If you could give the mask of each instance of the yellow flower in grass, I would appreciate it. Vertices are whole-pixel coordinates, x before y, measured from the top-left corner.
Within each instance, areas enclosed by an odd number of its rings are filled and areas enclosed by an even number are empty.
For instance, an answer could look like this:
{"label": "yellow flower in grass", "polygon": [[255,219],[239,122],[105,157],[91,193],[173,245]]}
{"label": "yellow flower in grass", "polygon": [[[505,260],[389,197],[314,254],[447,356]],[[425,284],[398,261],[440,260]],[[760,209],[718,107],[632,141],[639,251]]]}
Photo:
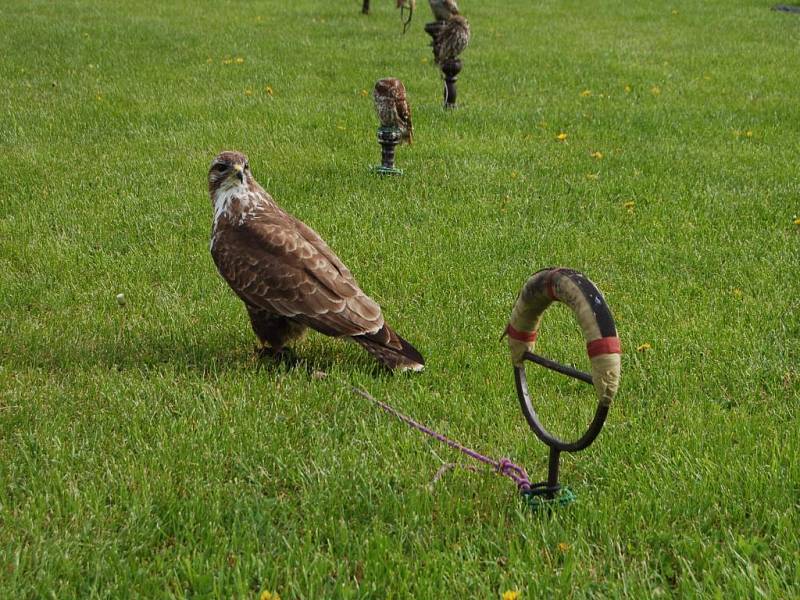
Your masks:
{"label": "yellow flower in grass", "polygon": [[800,217],[795,217],[793,221],[794,225],[796,225],[800,226]]}
{"label": "yellow flower in grass", "polygon": [[245,61],[243,57],[238,57],[235,59],[235,63],[238,64],[243,64]]}
{"label": "yellow flower in grass", "polygon": [[635,208],[635,201],[631,200],[630,201],[626,201],[623,205],[623,206],[628,212],[632,214],[634,212]]}
{"label": "yellow flower in grass", "polygon": [[259,600],[280,600],[280,595],[276,592],[272,592],[267,590],[263,590],[259,597]]}
{"label": "yellow flower in grass", "polygon": [[631,85],[627,84],[626,84],[624,88],[625,92],[627,93],[631,93],[633,88],[632,87]]}
{"label": "yellow flower in grass", "polygon": [[362,89],[360,92],[360,94],[362,97],[366,97],[368,96],[368,92],[366,89]]}
{"label": "yellow flower in grass", "polygon": [[556,136],[556,140],[560,141],[562,142],[566,140],[568,136],[568,134],[563,132],[561,132]]}
{"label": "yellow flower in grass", "polygon": [[565,553],[569,550],[570,546],[568,543],[564,542],[559,542],[557,546],[558,550],[563,553]]}
{"label": "yellow flower in grass", "polygon": [[581,97],[590,97],[592,94],[591,90],[587,89],[584,90],[580,92],[580,94]]}
{"label": "yellow flower in grass", "polygon": [[593,151],[595,152],[590,153],[590,156],[598,160],[601,160],[603,157],[604,156],[602,152],[598,151]]}
{"label": "yellow flower in grass", "polygon": [[502,600],[518,600],[519,598],[519,592],[515,590],[506,590],[502,595]]}
{"label": "yellow flower in grass", "polygon": [[273,96],[274,92],[272,87],[268,85],[268,86],[265,87],[265,93],[270,96]]}
{"label": "yellow flower in grass", "polygon": [[640,352],[645,352],[651,349],[652,347],[650,343],[645,342],[637,347],[637,351]]}
{"label": "yellow flower in grass", "polygon": [[661,88],[657,85],[653,85],[650,90],[653,95],[660,95],[661,91]]}

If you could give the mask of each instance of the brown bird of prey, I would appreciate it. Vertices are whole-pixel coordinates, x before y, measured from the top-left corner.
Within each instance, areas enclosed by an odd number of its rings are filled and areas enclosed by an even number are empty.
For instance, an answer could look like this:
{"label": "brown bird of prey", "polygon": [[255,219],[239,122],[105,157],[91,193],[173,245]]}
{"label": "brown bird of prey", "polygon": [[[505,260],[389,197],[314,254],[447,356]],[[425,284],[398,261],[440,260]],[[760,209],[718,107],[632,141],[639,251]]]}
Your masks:
{"label": "brown bird of prey", "polygon": [[405,87],[399,79],[393,78],[384,78],[376,82],[373,93],[373,97],[376,111],[381,127],[391,127],[398,128],[401,132],[401,140],[411,144],[413,140],[413,127],[410,107],[407,100]]}
{"label": "brown bird of prey", "polygon": [[428,0],[431,9],[436,20],[448,20],[451,16],[460,14],[457,3],[453,0]]}
{"label": "brown bird of prey", "polygon": [[297,338],[309,327],[330,336],[347,338],[358,343],[389,369],[422,370],[425,360],[414,347],[399,336],[385,323],[380,306],[361,290],[349,270],[315,231],[279,207],[252,176],[246,155],[227,151],[218,155],[211,164],[208,176],[208,188],[214,211],[210,250],[220,274],[245,304],[253,330],[263,344],[266,354],[279,355],[287,343]]}
{"label": "brown bird of prey", "polygon": [[454,15],[448,19],[436,37],[433,44],[433,50],[436,64],[441,65],[450,60],[456,59],[466,48],[470,38],[470,28],[466,19],[462,16],[458,15]]}

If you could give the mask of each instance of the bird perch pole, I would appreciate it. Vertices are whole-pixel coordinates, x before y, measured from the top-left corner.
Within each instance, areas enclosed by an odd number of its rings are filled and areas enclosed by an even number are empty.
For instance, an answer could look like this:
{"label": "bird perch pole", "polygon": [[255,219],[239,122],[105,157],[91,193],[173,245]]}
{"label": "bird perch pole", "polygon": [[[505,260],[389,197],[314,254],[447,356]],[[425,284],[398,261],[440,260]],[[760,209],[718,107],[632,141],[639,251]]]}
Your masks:
{"label": "bird perch pole", "polygon": [[381,165],[374,167],[375,172],[381,175],[402,175],[403,171],[395,167],[395,150],[401,139],[401,133],[399,129],[394,127],[379,127],[377,131],[377,139],[382,148]]}

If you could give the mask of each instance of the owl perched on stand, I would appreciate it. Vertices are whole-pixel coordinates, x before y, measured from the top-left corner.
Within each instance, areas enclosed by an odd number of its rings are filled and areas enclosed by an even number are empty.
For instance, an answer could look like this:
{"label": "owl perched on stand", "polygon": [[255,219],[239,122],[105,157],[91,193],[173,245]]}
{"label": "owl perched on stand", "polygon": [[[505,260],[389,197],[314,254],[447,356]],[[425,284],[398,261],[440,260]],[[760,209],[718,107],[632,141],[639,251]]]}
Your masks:
{"label": "owl perched on stand", "polygon": [[436,36],[433,43],[433,50],[436,63],[440,66],[449,60],[455,59],[465,50],[470,38],[470,29],[468,21],[462,16],[456,14],[449,18]]}
{"label": "owl perched on stand", "polygon": [[405,87],[399,79],[393,78],[386,78],[377,81],[374,88],[373,97],[377,114],[381,127],[390,127],[399,129],[401,133],[401,140],[411,144],[413,137],[413,127],[410,107],[407,100]]}
{"label": "owl perched on stand", "polygon": [[446,21],[452,16],[460,14],[457,3],[453,0],[428,0],[431,9],[436,20],[441,20]]}

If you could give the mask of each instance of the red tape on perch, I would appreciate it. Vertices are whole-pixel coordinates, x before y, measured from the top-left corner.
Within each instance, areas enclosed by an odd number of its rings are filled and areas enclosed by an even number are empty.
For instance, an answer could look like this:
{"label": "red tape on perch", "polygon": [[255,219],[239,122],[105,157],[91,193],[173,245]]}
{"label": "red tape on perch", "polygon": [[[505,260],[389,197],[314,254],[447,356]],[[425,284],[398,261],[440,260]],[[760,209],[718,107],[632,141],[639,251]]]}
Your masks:
{"label": "red tape on perch", "polygon": [[621,354],[621,345],[619,337],[604,337],[592,341],[587,344],[587,353],[590,358],[603,354]]}
{"label": "red tape on perch", "polygon": [[538,331],[528,332],[524,332],[517,330],[510,325],[512,324],[507,324],[506,332],[510,338],[523,342],[533,342],[537,339]]}

